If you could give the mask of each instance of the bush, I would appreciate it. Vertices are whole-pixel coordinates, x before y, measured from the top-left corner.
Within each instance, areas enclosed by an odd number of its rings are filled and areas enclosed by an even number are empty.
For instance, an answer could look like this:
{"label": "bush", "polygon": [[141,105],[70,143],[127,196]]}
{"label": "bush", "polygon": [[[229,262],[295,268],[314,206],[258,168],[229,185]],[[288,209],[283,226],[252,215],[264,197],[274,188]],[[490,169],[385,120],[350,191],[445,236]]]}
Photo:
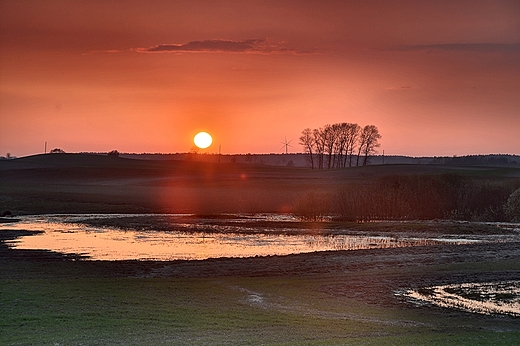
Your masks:
{"label": "bush", "polygon": [[330,214],[330,196],[326,194],[321,194],[313,192],[301,197],[297,202],[293,210],[293,214],[299,218],[303,220],[310,221],[319,221],[323,220],[326,216]]}
{"label": "bush", "polygon": [[509,220],[515,222],[520,222],[520,188],[519,188],[513,192],[509,197],[505,205],[505,212]]}
{"label": "bush", "polygon": [[[499,182],[473,179],[455,174],[444,174],[440,175],[426,174],[424,175],[403,175],[385,176],[363,185],[356,185],[345,187],[336,195],[334,205],[338,207],[334,212],[342,219],[365,221],[377,219],[411,220],[416,219],[422,220],[443,218],[480,221],[503,221],[515,215],[520,218],[520,208],[515,204],[520,197],[512,196],[511,192],[518,186],[518,182],[510,181],[503,181]],[[504,206],[509,197],[507,214]]]}
{"label": "bush", "polygon": [[315,221],[323,218],[328,215],[333,215],[339,219],[353,221],[388,220],[413,220],[450,219],[474,221],[520,221],[520,180],[502,180],[498,181],[472,178],[458,174],[447,174],[399,175],[386,176],[369,181],[344,186],[334,195],[312,193],[299,200],[294,209],[294,214],[300,218]]}

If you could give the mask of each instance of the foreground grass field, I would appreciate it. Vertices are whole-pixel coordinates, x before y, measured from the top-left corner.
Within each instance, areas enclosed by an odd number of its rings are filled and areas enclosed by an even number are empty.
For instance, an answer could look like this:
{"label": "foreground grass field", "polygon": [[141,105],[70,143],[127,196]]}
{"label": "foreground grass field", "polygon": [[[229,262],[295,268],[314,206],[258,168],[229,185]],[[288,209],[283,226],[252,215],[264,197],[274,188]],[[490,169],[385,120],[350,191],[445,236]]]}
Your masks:
{"label": "foreground grass field", "polygon": [[93,279],[71,279],[3,281],[1,332],[0,342],[4,345],[205,345],[229,344],[257,345],[261,344],[306,345],[357,344],[390,345],[395,344],[510,345],[517,344],[520,339],[520,331],[514,331],[508,320],[502,328],[495,320],[491,326],[484,320],[478,321],[466,316],[442,316],[399,309],[366,306],[354,300],[332,298],[316,291],[318,285],[331,282],[324,279],[221,279]]}

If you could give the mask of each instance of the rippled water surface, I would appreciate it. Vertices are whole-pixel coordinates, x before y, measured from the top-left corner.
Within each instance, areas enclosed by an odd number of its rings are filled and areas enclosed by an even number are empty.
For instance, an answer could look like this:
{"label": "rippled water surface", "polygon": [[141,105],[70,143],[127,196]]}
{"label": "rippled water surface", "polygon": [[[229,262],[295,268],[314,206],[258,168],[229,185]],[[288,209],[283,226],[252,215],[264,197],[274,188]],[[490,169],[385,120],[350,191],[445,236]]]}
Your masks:
{"label": "rippled water surface", "polygon": [[[129,227],[118,228],[91,224],[104,219],[113,219],[131,217],[159,218],[165,215],[83,214],[81,215],[45,215],[21,217],[21,222],[0,225],[0,229],[11,229],[35,231],[42,231],[34,235],[21,237],[9,244],[13,247],[23,249],[43,249],[66,253],[82,254],[93,260],[124,260],[133,259],[174,260],[178,259],[191,260],[224,257],[246,257],[303,253],[316,251],[339,250],[349,250],[427,245],[450,242],[455,243],[463,243],[475,241],[470,239],[436,239],[374,236],[309,234],[303,230],[300,235],[293,227],[289,236],[278,229],[271,233],[265,226],[252,227],[251,222],[281,221],[288,222],[297,221],[288,215],[266,214],[243,217],[239,215],[226,217],[226,225],[219,225],[218,220],[211,224],[211,232],[197,230],[197,221],[190,220],[190,230],[186,232],[187,226],[182,220],[183,215],[167,215],[172,219],[169,229],[133,229]],[[245,219],[248,223],[247,227],[241,225]],[[230,228],[229,223],[237,225]]]}

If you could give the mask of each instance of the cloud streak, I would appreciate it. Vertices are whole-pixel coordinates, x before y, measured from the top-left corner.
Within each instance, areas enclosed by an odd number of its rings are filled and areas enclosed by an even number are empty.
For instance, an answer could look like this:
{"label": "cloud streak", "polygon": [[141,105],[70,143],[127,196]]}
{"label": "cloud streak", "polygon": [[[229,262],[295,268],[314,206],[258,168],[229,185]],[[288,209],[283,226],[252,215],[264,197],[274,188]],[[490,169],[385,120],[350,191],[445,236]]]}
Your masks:
{"label": "cloud streak", "polygon": [[454,43],[450,44],[442,44],[420,45],[415,45],[401,46],[393,50],[402,51],[425,51],[429,52],[433,51],[450,52],[467,52],[490,53],[520,53],[520,43],[507,44],[493,43],[473,43],[465,44]]}
{"label": "cloud streak", "polygon": [[182,44],[162,44],[146,48],[136,48],[135,51],[142,53],[157,53],[180,52],[219,52],[242,53],[277,53],[294,52],[279,44],[273,44],[264,39],[249,39],[241,41],[223,40],[213,40],[193,41]]}

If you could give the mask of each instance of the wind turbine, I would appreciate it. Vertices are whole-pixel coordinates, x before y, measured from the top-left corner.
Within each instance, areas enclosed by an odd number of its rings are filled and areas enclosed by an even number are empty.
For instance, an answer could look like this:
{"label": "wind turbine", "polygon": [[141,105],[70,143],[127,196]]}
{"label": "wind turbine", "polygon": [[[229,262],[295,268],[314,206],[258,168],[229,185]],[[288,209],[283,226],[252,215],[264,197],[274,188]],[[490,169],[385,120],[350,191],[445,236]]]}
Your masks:
{"label": "wind turbine", "polygon": [[285,153],[288,154],[288,147],[293,147],[293,146],[289,144],[293,141],[292,140],[288,141],[287,142],[287,138],[285,136],[285,140],[284,142],[280,142],[284,144],[280,149],[281,151],[285,146]]}

